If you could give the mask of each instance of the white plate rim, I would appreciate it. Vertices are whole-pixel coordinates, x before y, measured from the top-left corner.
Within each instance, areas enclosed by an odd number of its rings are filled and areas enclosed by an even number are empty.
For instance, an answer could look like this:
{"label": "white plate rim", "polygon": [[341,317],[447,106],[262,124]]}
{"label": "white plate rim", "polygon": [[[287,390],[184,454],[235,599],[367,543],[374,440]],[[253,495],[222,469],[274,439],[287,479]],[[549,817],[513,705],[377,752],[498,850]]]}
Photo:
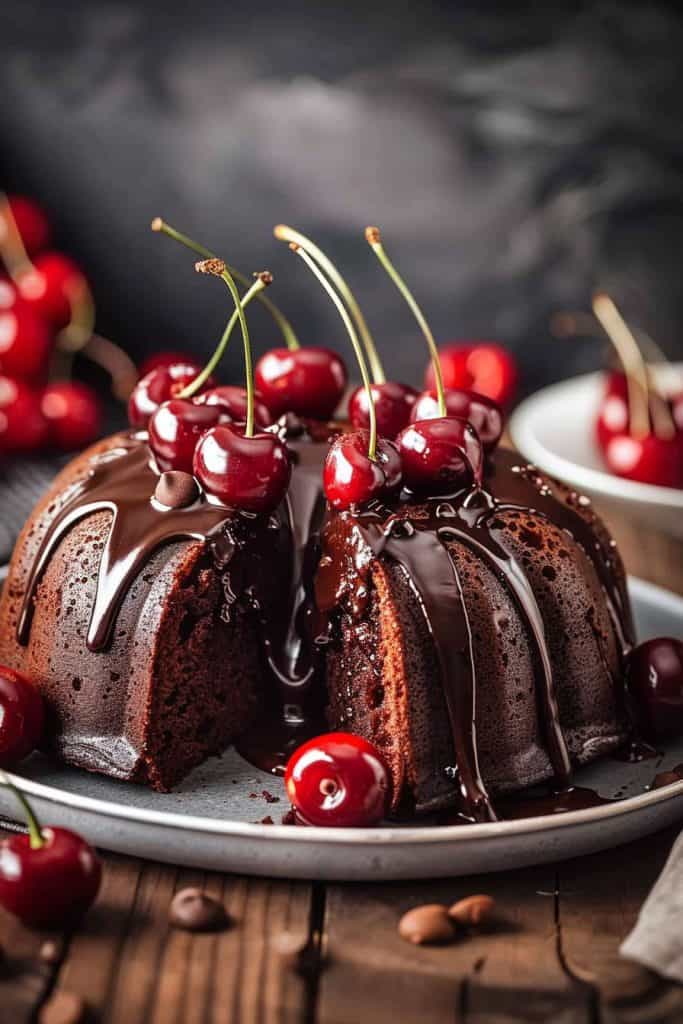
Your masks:
{"label": "white plate rim", "polygon": [[[373,828],[304,828],[293,825],[249,823],[131,807],[124,804],[76,794],[7,772],[8,778],[26,795],[92,814],[171,829],[242,838],[292,841],[305,844],[321,842],[330,845],[441,845],[456,841],[465,843],[514,835],[542,833],[628,815],[660,803],[664,803],[683,795],[683,780],[639,795],[592,808],[508,821],[460,826],[416,826]],[[634,596],[639,593],[653,602],[667,605],[683,618],[683,598],[665,589],[631,576],[628,584]]]}
{"label": "white plate rim", "polygon": [[539,441],[533,428],[534,417],[539,407],[561,396],[566,401],[576,392],[598,384],[602,376],[600,371],[575,377],[541,389],[522,401],[510,417],[508,428],[513,445],[530,461],[534,463],[542,470],[569,483],[619,500],[650,504],[671,509],[683,509],[683,490],[631,481],[572,461],[552,451]]}

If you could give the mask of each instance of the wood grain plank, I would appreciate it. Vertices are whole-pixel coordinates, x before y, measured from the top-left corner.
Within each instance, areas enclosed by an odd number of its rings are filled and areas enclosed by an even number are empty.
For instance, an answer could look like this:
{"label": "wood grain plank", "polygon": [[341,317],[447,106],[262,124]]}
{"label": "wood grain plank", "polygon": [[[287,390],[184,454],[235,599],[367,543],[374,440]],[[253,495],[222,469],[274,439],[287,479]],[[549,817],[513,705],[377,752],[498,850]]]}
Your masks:
{"label": "wood grain plank", "polygon": [[[126,858],[106,857],[103,887],[98,901],[72,942],[54,989],[75,993],[84,999],[95,1019],[102,1024],[209,1024],[234,1021],[285,1022],[301,1020],[307,1001],[307,981],[298,969],[297,953],[308,941],[311,887],[304,883],[238,879],[215,874],[206,875]],[[195,884],[224,902],[234,922],[233,928],[218,934],[193,934],[169,928],[167,914],[175,890]]]}
{"label": "wood grain plank", "polygon": [[[574,1024],[589,1024],[592,995],[590,987],[567,976],[557,955],[555,916],[555,875],[552,868],[542,867],[512,873],[427,883],[380,885],[337,885],[328,887],[325,934],[328,962],[320,980],[318,1019],[322,1024],[339,1024],[356,1020],[359,1006],[374,1024],[395,1023],[398,1013],[402,1024],[420,1021],[502,1024],[513,1020],[544,1021],[549,1019]],[[400,938],[396,929],[401,915],[411,907],[424,902],[450,902],[478,891],[494,896],[497,906],[497,926],[444,947],[413,947]]]}
{"label": "wood grain plank", "polygon": [[674,828],[611,851],[566,863],[559,867],[561,946],[568,968],[574,975],[594,985],[600,994],[599,1004],[600,1018],[605,1024],[640,1024],[644,1022],[680,1022],[683,1018],[683,988],[662,980],[638,965],[619,956],[618,947],[634,924],[643,901],[662,868],[679,829]]}

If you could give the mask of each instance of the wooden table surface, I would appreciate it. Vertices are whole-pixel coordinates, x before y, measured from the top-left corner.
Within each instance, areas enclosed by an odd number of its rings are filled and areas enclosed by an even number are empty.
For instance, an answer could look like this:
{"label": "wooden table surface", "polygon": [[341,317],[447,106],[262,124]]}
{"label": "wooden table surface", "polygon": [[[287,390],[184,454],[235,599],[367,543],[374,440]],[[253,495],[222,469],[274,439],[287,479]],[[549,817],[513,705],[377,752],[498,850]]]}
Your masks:
{"label": "wooden table surface", "polygon": [[[496,875],[415,883],[331,884],[262,880],[184,870],[104,853],[104,880],[98,902],[75,933],[50,935],[28,931],[0,911],[0,1024],[67,1024],[79,999],[87,1004],[87,1019],[112,1024],[191,1024],[298,1022],[329,1024],[412,1024],[416,1022],[496,1024],[550,1021],[560,1024],[683,1022],[683,990],[618,957],[618,948],[662,866],[678,829],[671,830],[599,855]],[[449,902],[478,891],[494,896],[498,909],[496,926],[447,947],[413,947],[399,938],[396,927],[402,912],[422,902]],[[625,522],[604,508],[630,571],[683,593],[683,546]],[[193,935],[168,928],[167,910],[174,891],[191,883],[223,899],[235,925],[219,935]]]}

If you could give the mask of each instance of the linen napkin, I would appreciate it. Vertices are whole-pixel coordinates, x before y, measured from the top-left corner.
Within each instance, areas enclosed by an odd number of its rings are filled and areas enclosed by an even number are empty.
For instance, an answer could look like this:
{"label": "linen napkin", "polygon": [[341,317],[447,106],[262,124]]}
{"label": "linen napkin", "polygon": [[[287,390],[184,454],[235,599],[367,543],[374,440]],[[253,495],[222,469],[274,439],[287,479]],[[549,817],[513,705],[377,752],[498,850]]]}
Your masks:
{"label": "linen napkin", "polygon": [[660,975],[678,982],[683,982],[683,832],[675,843],[660,875],[642,907],[636,925],[620,947],[620,955],[636,961]]}

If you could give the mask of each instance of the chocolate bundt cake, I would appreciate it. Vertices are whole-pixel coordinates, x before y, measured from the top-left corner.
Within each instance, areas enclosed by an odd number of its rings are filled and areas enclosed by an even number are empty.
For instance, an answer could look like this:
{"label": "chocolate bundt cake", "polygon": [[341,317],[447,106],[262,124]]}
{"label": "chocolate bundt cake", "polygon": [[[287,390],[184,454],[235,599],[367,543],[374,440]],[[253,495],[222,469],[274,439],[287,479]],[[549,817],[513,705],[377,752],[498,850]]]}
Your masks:
{"label": "chocolate bundt cake", "polygon": [[155,469],[143,434],[118,434],[72,461],[36,509],[18,541],[0,606],[0,662],[26,672],[41,686],[51,717],[49,740],[52,751],[71,764],[168,790],[196,765],[246,734],[240,749],[265,764],[275,717],[284,714],[294,731],[325,702],[320,668],[326,673],[329,724],[362,734],[383,751],[393,776],[393,810],[422,812],[454,805],[475,821],[494,818],[491,797],[551,778],[566,787],[572,768],[618,746],[628,733],[622,701],[622,657],[633,637],[623,570],[613,543],[585,500],[542,476],[508,452],[498,451],[488,462],[483,488],[467,487],[452,497],[417,501],[404,495],[388,507],[376,502],[360,512],[325,512],[321,472],[331,428],[303,431],[289,423],[288,444],[293,455],[293,479],[286,501],[270,516],[229,511],[193,489],[192,477],[173,481]]}
{"label": "chocolate bundt cake", "polygon": [[628,722],[623,703],[623,653],[631,644],[633,630],[623,568],[615,546],[586,499],[551,481],[504,450],[488,461],[483,488],[468,488],[450,499],[400,500],[390,508],[377,504],[360,514],[329,512],[322,534],[322,552],[316,583],[317,606],[328,619],[327,674],[330,725],[363,735],[383,752],[394,782],[393,809],[425,812],[456,803],[465,817],[479,821],[495,819],[490,797],[553,778],[561,789],[569,786],[571,769],[617,747],[627,736]]}
{"label": "chocolate bundt cake", "polygon": [[46,701],[50,722],[48,740],[51,751],[70,764],[167,791],[209,755],[218,753],[244,732],[263,708],[268,693],[296,724],[313,684],[307,635],[298,628],[308,622],[307,599],[298,581],[310,535],[318,530],[324,510],[321,477],[327,434],[322,437],[290,440],[294,477],[287,499],[274,515],[263,516],[231,511],[206,499],[188,474],[158,474],[143,434],[119,434],[95,446],[70,463],[32,514],[18,540],[0,603],[0,663],[19,669],[37,682]]}

